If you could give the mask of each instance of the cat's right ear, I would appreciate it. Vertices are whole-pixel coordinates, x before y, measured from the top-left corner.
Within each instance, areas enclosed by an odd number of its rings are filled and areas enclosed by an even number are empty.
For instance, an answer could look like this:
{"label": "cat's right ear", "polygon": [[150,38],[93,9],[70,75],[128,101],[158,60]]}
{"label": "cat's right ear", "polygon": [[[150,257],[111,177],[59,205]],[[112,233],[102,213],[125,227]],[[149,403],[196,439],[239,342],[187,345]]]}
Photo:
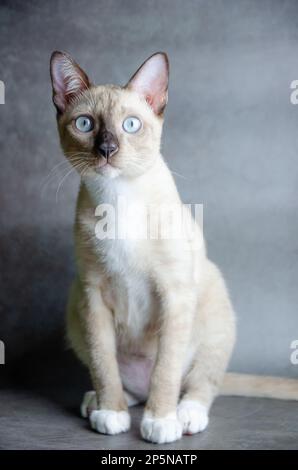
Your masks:
{"label": "cat's right ear", "polygon": [[154,54],[146,60],[128,82],[126,88],[133,90],[143,96],[149,105],[157,115],[162,115],[164,109],[167,103],[168,97],[169,66],[168,55],[163,52],[159,52]]}
{"label": "cat's right ear", "polygon": [[53,91],[53,101],[58,113],[63,114],[68,103],[77,95],[89,87],[90,83],[87,75],[71,57],[66,52],[54,51],[51,57],[50,64],[50,69]]}

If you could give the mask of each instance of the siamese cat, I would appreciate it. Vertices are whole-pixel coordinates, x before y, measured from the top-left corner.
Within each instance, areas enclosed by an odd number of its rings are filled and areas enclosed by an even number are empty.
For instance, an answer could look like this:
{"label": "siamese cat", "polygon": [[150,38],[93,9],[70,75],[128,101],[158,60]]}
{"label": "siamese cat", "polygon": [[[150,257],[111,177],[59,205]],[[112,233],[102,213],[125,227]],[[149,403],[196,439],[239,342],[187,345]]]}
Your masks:
{"label": "siamese cat", "polygon": [[[225,373],[235,341],[235,316],[223,278],[218,268],[208,259],[201,229],[188,211],[183,212],[192,229],[188,236],[167,237],[163,236],[139,237],[134,234],[144,226],[144,220],[160,218],[160,207],[183,207],[173,178],[160,152],[164,112],[168,97],[169,62],[166,53],[156,53],[147,59],[125,86],[94,86],[86,74],[67,53],[55,51],[51,59],[51,76],[61,145],[66,157],[81,175],[75,222],[75,243],[77,267],[77,277],[70,292],[67,316],[67,332],[70,343],[77,355],[89,369],[94,390],[86,393],[81,406],[82,415],[89,418],[91,427],[100,433],[115,434],[127,431],[131,425],[128,407],[141,402],[146,403],[141,425],[141,435],[145,440],[159,444],[176,441],[184,434],[193,434],[203,431],[208,424],[209,409],[222,384],[222,393],[297,398],[298,390],[295,380],[267,379]],[[109,233],[115,229],[115,217],[107,208],[116,206],[119,197],[123,197],[131,209],[137,201],[147,209],[146,219],[138,210],[131,210],[117,222],[121,229],[130,233],[125,237],[98,236],[98,221],[104,219]],[[173,218],[163,212],[163,223],[170,229],[173,225]]]}

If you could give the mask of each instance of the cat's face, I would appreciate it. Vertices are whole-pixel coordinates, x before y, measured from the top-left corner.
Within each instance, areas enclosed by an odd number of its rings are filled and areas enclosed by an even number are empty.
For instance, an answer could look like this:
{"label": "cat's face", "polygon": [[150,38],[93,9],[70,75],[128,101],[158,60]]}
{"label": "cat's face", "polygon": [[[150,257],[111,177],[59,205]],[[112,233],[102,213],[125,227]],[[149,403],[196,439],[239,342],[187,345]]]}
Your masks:
{"label": "cat's face", "polygon": [[73,60],[65,53],[55,52],[51,59],[51,74],[53,86],[53,100],[58,112],[57,117],[61,143],[65,155],[82,175],[95,175],[100,174],[108,178],[113,178],[121,175],[129,177],[135,177],[147,171],[153,164],[159,152],[163,120],[163,113],[167,100],[168,76],[168,62],[165,54],[159,53],[152,56],[141,66],[125,87],[108,85],[104,86],[97,86],[91,85],[87,76]]}

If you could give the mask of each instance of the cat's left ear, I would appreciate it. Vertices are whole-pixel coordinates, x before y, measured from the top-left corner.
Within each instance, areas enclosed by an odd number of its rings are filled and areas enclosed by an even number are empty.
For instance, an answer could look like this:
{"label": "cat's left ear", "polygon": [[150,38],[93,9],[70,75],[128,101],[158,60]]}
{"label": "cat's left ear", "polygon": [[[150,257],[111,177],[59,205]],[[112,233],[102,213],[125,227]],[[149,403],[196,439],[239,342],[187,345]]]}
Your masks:
{"label": "cat's left ear", "polygon": [[157,115],[161,115],[167,103],[168,97],[169,66],[168,56],[162,52],[157,52],[146,60],[128,82],[126,88],[136,91],[144,97]]}
{"label": "cat's left ear", "polygon": [[53,101],[59,113],[63,113],[65,110],[68,103],[77,95],[89,87],[90,83],[87,75],[71,57],[66,52],[54,51],[51,57],[50,69],[53,91]]}

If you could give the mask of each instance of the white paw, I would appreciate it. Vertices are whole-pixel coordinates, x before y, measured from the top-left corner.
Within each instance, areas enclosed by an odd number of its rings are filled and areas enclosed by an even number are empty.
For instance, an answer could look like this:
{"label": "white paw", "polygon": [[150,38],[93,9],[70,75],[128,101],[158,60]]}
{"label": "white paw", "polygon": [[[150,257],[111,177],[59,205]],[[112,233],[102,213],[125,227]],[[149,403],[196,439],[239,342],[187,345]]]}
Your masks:
{"label": "white paw", "polygon": [[144,439],[151,442],[160,444],[173,442],[181,438],[182,434],[182,428],[181,424],[177,418],[176,413],[172,413],[163,418],[153,418],[150,413],[146,412],[143,417],[141,424],[141,434]]}
{"label": "white paw", "polygon": [[194,400],[182,400],[179,404],[177,410],[178,418],[182,425],[183,429],[183,434],[194,434],[203,431],[207,426],[209,421],[207,408],[198,401]]}
{"label": "white paw", "polygon": [[92,429],[98,431],[99,433],[112,435],[121,433],[127,431],[130,427],[130,417],[127,411],[119,411],[107,410],[101,409],[103,410],[96,410],[92,411],[89,417],[90,422]]}
{"label": "white paw", "polygon": [[95,391],[89,391],[84,394],[83,400],[80,407],[81,415],[82,417],[86,418],[90,415],[92,411],[97,409],[98,408],[97,404],[96,393]]}

